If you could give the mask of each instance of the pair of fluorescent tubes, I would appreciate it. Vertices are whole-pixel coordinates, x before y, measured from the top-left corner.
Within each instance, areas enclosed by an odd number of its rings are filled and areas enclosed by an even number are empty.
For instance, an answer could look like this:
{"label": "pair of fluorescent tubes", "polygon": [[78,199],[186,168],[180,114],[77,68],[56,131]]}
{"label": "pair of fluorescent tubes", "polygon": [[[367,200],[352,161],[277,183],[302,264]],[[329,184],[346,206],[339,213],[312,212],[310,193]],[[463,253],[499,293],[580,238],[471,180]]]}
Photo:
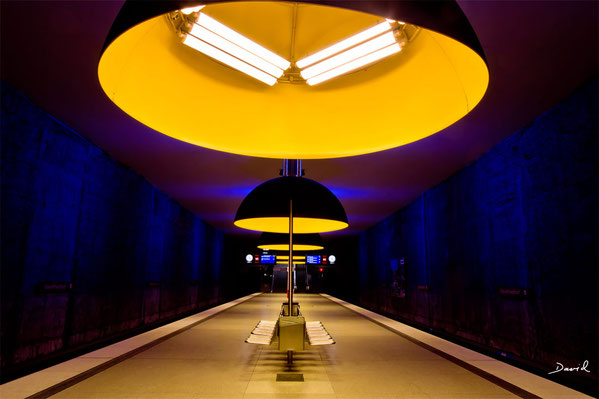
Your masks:
{"label": "pair of fluorescent tubes", "polygon": [[[290,66],[290,62],[203,13],[199,12],[204,6],[199,6],[181,10],[184,14],[198,13],[197,19],[185,37],[183,43],[223,63],[257,79],[272,87]],[[398,52],[402,49],[396,40],[389,20],[375,26],[301,60],[295,64],[302,69],[300,73],[309,85],[314,85],[359,68]]]}
{"label": "pair of fluorescent tubes", "polygon": [[[200,12],[197,19],[184,39],[183,43],[219,61],[251,76],[271,86],[275,84],[279,78],[290,65],[288,61],[224,25],[207,15]],[[203,7],[180,10],[184,13],[197,12]]]}
{"label": "pair of fluorescent tubes", "polygon": [[296,65],[302,69],[300,73],[309,85],[315,85],[367,65],[401,51],[401,47],[397,42],[390,22],[388,20],[350,37],[336,44],[298,61]]}

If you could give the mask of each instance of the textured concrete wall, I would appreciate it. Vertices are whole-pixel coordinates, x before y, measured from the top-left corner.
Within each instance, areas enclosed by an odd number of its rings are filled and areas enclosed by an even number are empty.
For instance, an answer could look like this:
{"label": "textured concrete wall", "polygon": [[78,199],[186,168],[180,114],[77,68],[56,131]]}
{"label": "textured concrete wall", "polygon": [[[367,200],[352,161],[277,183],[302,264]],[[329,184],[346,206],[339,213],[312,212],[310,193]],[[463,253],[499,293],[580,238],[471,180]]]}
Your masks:
{"label": "textured concrete wall", "polygon": [[[531,367],[543,376],[556,368],[556,361],[573,368],[589,359],[593,372],[557,373],[550,377],[591,392],[597,390],[598,350],[597,308],[598,264],[597,81],[593,81],[482,156],[475,162],[421,196],[413,202],[360,236],[359,270],[360,304],[495,354],[501,354]],[[404,258],[405,296],[394,294],[392,262]],[[498,292],[502,288],[521,288],[527,290],[527,297],[506,296]]]}
{"label": "textured concrete wall", "polygon": [[219,290],[223,235],[152,186],[141,176],[116,161],[32,104],[13,88],[2,83],[1,146],[2,159],[1,224],[1,301],[2,311],[1,338],[3,379],[46,359],[148,327],[175,317],[213,305],[223,299]]}

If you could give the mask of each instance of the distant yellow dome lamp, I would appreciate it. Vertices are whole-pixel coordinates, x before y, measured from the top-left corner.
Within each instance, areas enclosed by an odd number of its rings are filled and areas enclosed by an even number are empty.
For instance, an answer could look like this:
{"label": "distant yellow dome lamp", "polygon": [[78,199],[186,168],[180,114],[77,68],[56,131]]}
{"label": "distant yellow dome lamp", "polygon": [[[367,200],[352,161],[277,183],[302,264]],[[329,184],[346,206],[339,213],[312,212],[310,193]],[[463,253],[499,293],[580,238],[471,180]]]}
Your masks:
{"label": "distant yellow dome lamp", "polygon": [[292,218],[293,234],[320,233],[340,230],[348,227],[348,221],[344,208],[334,194],[323,185],[313,180],[295,175],[287,175],[264,182],[256,187],[244,198],[237,211],[234,221],[235,226],[245,229],[273,233],[283,233],[288,235],[290,231],[290,222]]}
{"label": "distant yellow dome lamp", "polygon": [[403,145],[433,134],[456,122],[476,106],[487,89],[489,77],[483,50],[468,20],[455,2],[389,1],[340,1],[336,2],[314,1],[303,3],[284,1],[205,1],[203,5],[193,1],[143,2],[129,0],[123,6],[108,35],[98,68],[101,86],[112,101],[135,119],[160,132],[184,141],[209,148],[238,154],[275,158],[300,159],[341,157],[369,153]]}
{"label": "distant yellow dome lamp", "polygon": [[[288,234],[274,233],[262,233],[258,240],[257,248],[268,250],[289,251],[289,238]],[[324,249],[323,241],[320,234],[315,233],[311,234],[297,234],[293,236],[293,251],[311,251]]]}

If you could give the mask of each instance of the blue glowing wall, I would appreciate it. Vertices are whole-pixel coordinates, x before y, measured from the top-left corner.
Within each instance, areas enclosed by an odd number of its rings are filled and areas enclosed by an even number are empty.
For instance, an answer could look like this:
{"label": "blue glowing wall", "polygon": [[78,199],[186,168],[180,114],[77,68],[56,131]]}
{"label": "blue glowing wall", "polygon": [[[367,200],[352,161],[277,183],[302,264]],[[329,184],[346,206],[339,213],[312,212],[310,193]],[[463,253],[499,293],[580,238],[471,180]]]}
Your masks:
{"label": "blue glowing wall", "polygon": [[35,364],[54,355],[67,354],[84,347],[122,336],[212,305],[222,300],[219,282],[224,236],[148,183],[144,178],[116,161],[35,106],[6,84],[2,84],[1,145],[2,158],[1,225],[2,251],[1,298],[2,314],[1,327],[3,379],[18,373],[19,366]]}
{"label": "blue glowing wall", "polygon": [[[594,372],[552,374],[553,378],[591,392],[597,388],[598,337],[597,324],[598,247],[597,98],[597,81],[593,81],[482,156],[478,160],[422,195],[409,205],[362,234],[359,239],[359,303],[370,308],[492,353],[512,358],[546,376],[548,371],[554,370],[557,362],[574,367],[588,359]],[[403,259],[405,264],[406,297],[393,296],[392,263]],[[526,289],[526,295],[515,295],[518,289]]]}

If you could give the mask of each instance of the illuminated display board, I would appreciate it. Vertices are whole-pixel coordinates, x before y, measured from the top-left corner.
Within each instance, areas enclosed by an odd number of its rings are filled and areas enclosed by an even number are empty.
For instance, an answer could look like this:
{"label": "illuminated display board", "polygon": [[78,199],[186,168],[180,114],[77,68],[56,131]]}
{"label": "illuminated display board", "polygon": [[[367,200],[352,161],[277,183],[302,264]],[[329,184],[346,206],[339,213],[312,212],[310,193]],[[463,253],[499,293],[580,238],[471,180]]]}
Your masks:
{"label": "illuminated display board", "polygon": [[320,255],[307,255],[306,258],[306,263],[309,264],[320,264],[322,263]]}
{"label": "illuminated display board", "polygon": [[[284,255],[256,254],[247,254],[244,259],[247,263],[260,264],[284,264],[288,263],[289,256]],[[293,255],[293,264],[305,264],[324,265],[335,264],[336,259],[334,255],[326,256],[328,255]]]}
{"label": "illuminated display board", "polygon": [[261,255],[260,259],[260,263],[267,264],[275,264],[276,262],[276,256],[274,255]]}

